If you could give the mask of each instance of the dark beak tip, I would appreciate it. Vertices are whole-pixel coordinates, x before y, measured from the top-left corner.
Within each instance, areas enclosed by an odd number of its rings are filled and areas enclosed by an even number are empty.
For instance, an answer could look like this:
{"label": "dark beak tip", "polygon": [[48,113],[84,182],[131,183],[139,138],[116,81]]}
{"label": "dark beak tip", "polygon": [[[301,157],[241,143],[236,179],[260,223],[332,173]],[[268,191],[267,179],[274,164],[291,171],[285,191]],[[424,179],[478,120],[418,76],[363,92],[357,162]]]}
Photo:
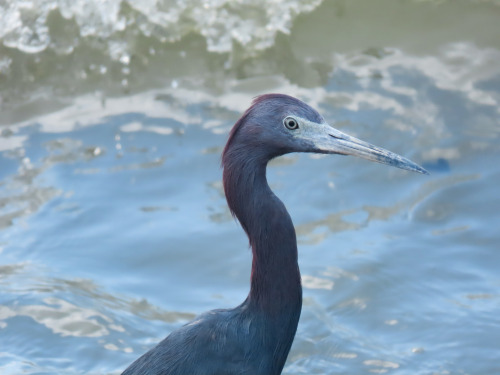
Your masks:
{"label": "dark beak tip", "polygon": [[416,171],[419,173],[426,175],[430,175],[430,174],[427,170],[422,167],[419,166],[419,167]]}

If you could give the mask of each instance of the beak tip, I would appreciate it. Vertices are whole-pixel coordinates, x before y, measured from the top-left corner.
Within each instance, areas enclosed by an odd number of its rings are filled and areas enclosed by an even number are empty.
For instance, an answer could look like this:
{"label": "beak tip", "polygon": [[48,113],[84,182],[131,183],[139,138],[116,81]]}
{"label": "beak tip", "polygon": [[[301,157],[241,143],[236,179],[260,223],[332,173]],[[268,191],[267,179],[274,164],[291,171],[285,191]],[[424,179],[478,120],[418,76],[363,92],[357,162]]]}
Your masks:
{"label": "beak tip", "polygon": [[418,166],[418,169],[416,171],[422,174],[426,175],[430,175],[430,174],[427,170],[422,167]]}

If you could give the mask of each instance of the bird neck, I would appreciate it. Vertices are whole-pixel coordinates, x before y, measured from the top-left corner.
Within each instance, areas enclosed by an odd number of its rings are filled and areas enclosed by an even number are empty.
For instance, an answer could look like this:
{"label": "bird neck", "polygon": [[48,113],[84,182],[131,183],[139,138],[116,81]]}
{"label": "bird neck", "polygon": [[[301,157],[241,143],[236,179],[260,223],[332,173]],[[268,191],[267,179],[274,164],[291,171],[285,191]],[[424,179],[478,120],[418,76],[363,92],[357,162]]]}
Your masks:
{"label": "bird neck", "polygon": [[282,326],[288,319],[287,329],[293,331],[292,340],[298,323],[302,302],[302,292],[300,274],[297,259],[297,247],[295,230],[291,219],[284,205],[271,190],[267,182],[266,173],[267,159],[250,158],[240,154],[230,159],[234,162],[224,162],[224,187],[228,204],[233,214],[237,217],[248,236],[253,255],[251,278],[251,289],[246,304],[264,313],[271,319],[279,319]]}

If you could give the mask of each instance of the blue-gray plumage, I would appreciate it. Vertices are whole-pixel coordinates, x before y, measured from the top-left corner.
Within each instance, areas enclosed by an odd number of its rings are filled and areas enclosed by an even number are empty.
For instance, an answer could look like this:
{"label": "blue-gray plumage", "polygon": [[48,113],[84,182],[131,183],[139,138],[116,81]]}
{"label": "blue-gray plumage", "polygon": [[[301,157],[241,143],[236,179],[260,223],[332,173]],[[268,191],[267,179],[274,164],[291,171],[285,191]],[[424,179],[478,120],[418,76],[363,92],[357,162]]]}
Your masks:
{"label": "blue-gray plumage", "polygon": [[253,256],[250,292],[245,301],[236,308],[215,310],[204,313],[172,333],[155,347],[134,362],[122,375],[206,375],[261,374],[272,375],[281,373],[294,338],[300,315],[302,302],[301,278],[297,260],[297,249],[296,236],[292,221],[284,205],[270,189],[266,179],[266,166],[271,159],[292,152],[306,152],[351,155],[421,173],[427,173],[423,168],[405,158],[342,133],[328,125],[317,111],[296,98],[279,94],[268,94],[256,98],[250,107],[234,125],[222,155],[223,181],[227,202],[232,213],[239,221],[248,236]]}

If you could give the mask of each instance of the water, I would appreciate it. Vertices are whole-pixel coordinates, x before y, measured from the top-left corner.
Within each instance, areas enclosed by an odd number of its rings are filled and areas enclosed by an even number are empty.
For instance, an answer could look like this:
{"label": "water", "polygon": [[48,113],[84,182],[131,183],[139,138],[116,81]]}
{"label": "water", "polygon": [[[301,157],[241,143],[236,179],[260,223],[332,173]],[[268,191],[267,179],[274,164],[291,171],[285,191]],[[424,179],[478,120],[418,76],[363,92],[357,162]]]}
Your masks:
{"label": "water", "polygon": [[348,157],[322,157],[294,154],[275,160],[268,169],[269,183],[287,206],[297,227],[305,306],[284,374],[500,374],[499,211],[500,157],[500,4],[496,1],[365,1],[263,2],[168,2],[16,1],[0,3],[0,266],[0,374],[116,374],[171,331],[204,310],[238,305],[247,294],[251,258],[246,238],[227,210],[221,184],[220,153],[232,125],[254,96],[268,91],[296,95],[320,110],[340,130],[408,157],[427,168],[432,176],[423,176]]}

